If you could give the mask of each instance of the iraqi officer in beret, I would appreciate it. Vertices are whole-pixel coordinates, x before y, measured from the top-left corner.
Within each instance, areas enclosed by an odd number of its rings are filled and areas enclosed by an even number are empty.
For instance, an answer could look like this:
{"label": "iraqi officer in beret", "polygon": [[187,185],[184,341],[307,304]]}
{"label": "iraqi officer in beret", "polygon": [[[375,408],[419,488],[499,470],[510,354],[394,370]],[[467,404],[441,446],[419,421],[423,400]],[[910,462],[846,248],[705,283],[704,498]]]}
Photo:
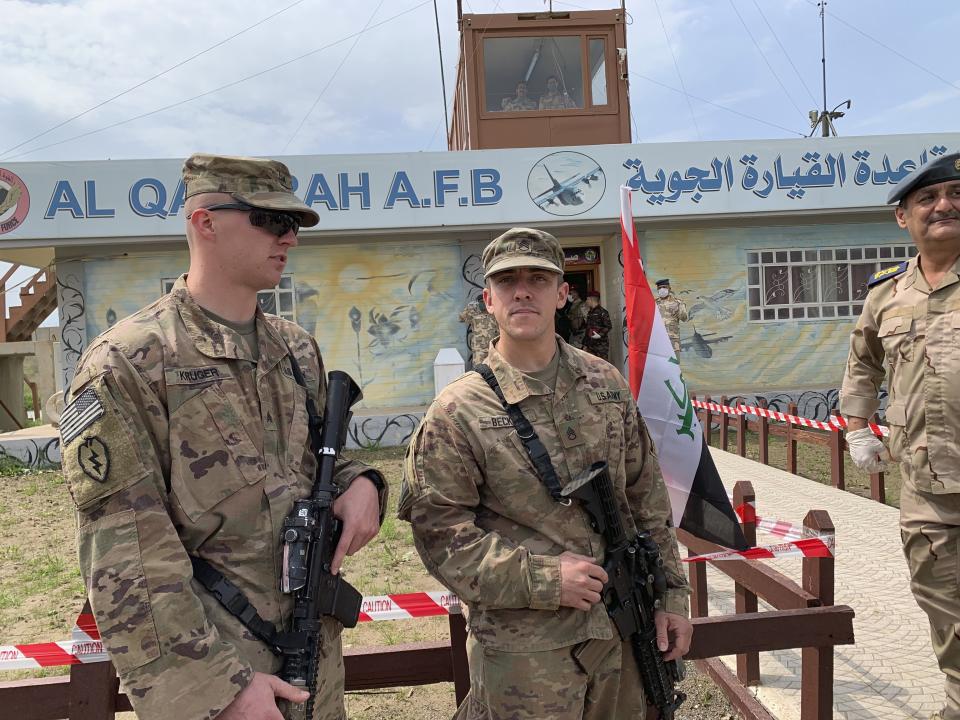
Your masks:
{"label": "iraqi officer in beret", "polygon": [[[851,336],[850,351],[841,392],[840,408],[848,423],[847,441],[853,462],[871,473],[882,469],[888,459],[899,463],[903,480],[900,499],[901,534],[915,598],[928,617],[933,647],[946,678],[946,707],[932,716],[946,720],[960,720],[960,469],[960,217],[960,152],[931,160],[903,179],[890,194],[887,202],[895,204],[896,223],[907,231],[919,251],[916,257],[878,272],[869,280],[870,289],[861,315]],[[885,379],[889,395],[884,418],[891,431],[886,447],[867,425],[867,419],[879,408],[878,391]]]}
{"label": "iraqi officer in beret", "polygon": [[689,318],[688,310],[684,302],[672,293],[669,279],[656,280],[657,294],[656,302],[665,326],[676,357],[679,358],[681,350],[679,322],[686,322]]}
{"label": "iraqi officer in beret", "polygon": [[[500,330],[480,371],[466,373],[441,391],[411,440],[405,460],[399,515],[411,523],[415,544],[427,569],[469,607],[468,654],[472,687],[455,717],[459,720],[493,720],[497,718],[551,718],[555,720],[643,720],[647,706],[630,642],[622,642],[599,595],[607,576],[602,567],[604,538],[592,530],[582,505],[556,498],[549,488],[565,487],[594,462],[607,461],[628,532],[648,530],[661,549],[668,586],[655,620],[665,659],[677,658],[689,649],[688,590],[671,522],[670,504],[650,439],[625,379],[612,365],[564,342],[554,331],[554,312],[565,304],[569,285],[563,280],[564,254],[557,240],[547,232],[516,227],[489,243],[483,254],[486,307],[496,318]],[[503,403],[520,408],[550,459],[534,468],[524,447],[534,439],[522,423],[524,440]]]}
{"label": "iraqi officer in beret", "polygon": [[[309,393],[318,408],[325,407],[325,369],[315,340],[298,325],[259,310],[256,293],[276,286],[298,241],[298,228],[317,225],[319,215],[293,195],[288,167],[277,161],[197,154],[184,163],[186,234],[191,264],[166,296],[118,323],[90,343],[80,359],[60,423],[64,475],[77,508],[79,559],[89,598],[105,646],[140,720],[167,718],[282,718],[278,703],[291,715],[307,693],[276,678],[282,662],[259,638],[251,612],[278,631],[289,630],[293,595],[280,593],[281,527],[294,502],[310,493],[317,464],[309,447],[305,401]],[[334,481],[342,489],[333,509],[344,525],[333,563],[336,573],[345,554],[353,554],[377,533],[386,495],[380,473],[354,462],[340,461]],[[313,718],[344,719],[340,624],[324,616]],[[249,612],[231,600],[231,612],[193,576],[205,568],[231,584],[249,601]],[[306,388],[295,379],[294,363],[299,366]]]}

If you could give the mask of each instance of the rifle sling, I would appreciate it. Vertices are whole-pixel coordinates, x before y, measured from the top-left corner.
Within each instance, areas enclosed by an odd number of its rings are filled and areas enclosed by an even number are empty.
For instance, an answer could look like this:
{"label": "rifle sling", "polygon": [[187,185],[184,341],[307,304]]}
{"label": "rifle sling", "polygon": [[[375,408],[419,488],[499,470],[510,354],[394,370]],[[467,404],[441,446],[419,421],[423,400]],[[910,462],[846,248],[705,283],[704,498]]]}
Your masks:
{"label": "rifle sling", "polygon": [[562,497],[562,488],[546,447],[539,438],[530,422],[523,414],[518,404],[512,404],[507,402],[500,386],[492,370],[486,364],[477,364],[473,369],[480,374],[496,395],[510,418],[527,454],[534,466],[538,477],[546,488],[554,500],[563,504],[570,504],[570,499]]}
{"label": "rifle sling", "polygon": [[[253,635],[266,644],[275,655],[281,655],[284,650],[303,649],[306,645],[306,637],[304,633],[280,632],[272,624],[261,617],[256,608],[239,588],[205,560],[190,554],[194,577],[227,611],[241,622]],[[314,403],[308,391],[306,391],[306,402],[310,439],[314,447],[320,447],[321,440],[319,428],[321,422]],[[292,373],[297,384],[307,390],[307,385],[303,374],[288,345],[288,350]]]}

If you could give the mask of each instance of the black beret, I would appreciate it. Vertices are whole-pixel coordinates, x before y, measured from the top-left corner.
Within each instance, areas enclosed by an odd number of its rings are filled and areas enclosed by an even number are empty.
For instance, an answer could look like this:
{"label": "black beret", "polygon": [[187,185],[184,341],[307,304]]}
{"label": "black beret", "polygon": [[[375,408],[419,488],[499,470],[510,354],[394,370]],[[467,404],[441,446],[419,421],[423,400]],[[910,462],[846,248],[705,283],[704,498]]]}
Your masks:
{"label": "black beret", "polygon": [[656,286],[658,287],[666,285],[669,285],[670,283],[669,279],[661,279],[656,281]]}
{"label": "black beret", "polygon": [[888,204],[899,203],[906,195],[915,190],[935,184],[955,180],[960,180],[960,153],[952,153],[930,161],[915,170],[901,180],[890,192],[887,200]]}

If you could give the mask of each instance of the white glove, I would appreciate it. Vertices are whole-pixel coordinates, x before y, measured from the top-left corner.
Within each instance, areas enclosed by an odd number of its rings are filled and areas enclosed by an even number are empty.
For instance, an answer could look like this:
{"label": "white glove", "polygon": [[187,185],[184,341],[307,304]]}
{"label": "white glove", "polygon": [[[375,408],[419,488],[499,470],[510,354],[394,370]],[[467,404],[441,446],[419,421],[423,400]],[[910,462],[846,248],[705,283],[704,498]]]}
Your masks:
{"label": "white glove", "polygon": [[846,438],[851,458],[859,468],[870,473],[882,472],[886,466],[883,456],[886,451],[884,444],[878,439],[871,429],[869,427],[847,432]]}
{"label": "white glove", "polygon": [[600,339],[601,337],[601,335],[599,333],[593,332],[590,337],[593,339]]}

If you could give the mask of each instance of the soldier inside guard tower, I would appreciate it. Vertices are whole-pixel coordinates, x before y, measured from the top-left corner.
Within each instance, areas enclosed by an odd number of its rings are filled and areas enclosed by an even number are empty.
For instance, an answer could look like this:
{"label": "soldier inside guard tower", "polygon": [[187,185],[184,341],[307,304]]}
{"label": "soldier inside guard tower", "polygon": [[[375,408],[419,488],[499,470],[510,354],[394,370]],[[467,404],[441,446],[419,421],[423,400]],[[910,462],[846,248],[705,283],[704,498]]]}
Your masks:
{"label": "soldier inside guard tower", "polygon": [[[416,547],[428,570],[469,607],[468,654],[472,689],[455,716],[459,719],[643,720],[647,709],[643,688],[629,641],[622,642],[599,595],[607,576],[602,566],[605,538],[592,530],[582,505],[554,499],[542,461],[535,468],[502,402],[517,404],[548,453],[554,480],[567,487],[579,473],[597,461],[606,460],[628,532],[647,529],[663,554],[667,583],[662,609],[656,612],[657,640],[668,661],[688,651],[692,630],[688,616],[687,586],[671,521],[670,504],[650,438],[625,379],[612,365],[565,343],[554,332],[554,312],[565,303],[568,286],[563,280],[564,255],[555,237],[539,230],[515,227],[490,243],[483,253],[485,279],[484,300],[501,328],[481,372],[468,372],[445,388],[429,408],[407,451],[398,515],[411,523]],[[504,398],[498,398],[490,379],[498,385]]]}
{"label": "soldier inside guard tower", "polygon": [[[77,511],[80,566],[101,636],[138,718],[282,718],[277,701],[303,702],[307,693],[276,678],[281,660],[193,577],[192,558],[200,558],[238,588],[263,620],[280,629],[289,629],[293,596],[280,593],[280,529],[294,502],[312,490],[316,462],[309,448],[306,393],[323,409],[327,379],[316,341],[298,325],[259,310],[256,292],[277,285],[300,226],[317,225],[318,215],[293,195],[288,167],[273,160],[197,155],[183,165],[190,268],[166,295],[93,340],[81,358],[60,423],[64,471]],[[387,495],[382,476],[371,468],[343,460],[336,469],[335,483],[343,489],[333,508],[344,528],[333,562],[336,573],[345,554],[353,554],[376,535]],[[344,719],[340,623],[324,616],[314,718]],[[294,361],[308,387],[295,380]]]}
{"label": "soldier inside guard tower", "polygon": [[[890,194],[888,202],[898,204],[894,211],[899,226],[907,231],[920,252],[914,258],[877,272],[868,283],[870,290],[850,342],[850,351],[841,392],[840,408],[848,422],[847,442],[853,462],[870,473],[883,469],[887,456],[900,464],[902,481],[900,501],[901,536],[916,601],[928,616],[933,647],[945,676],[946,706],[932,718],[960,720],[960,208],[960,154],[956,153],[932,160],[903,179]],[[885,378],[888,394],[885,417],[891,433],[886,448],[866,423],[879,406],[878,391]]]}

